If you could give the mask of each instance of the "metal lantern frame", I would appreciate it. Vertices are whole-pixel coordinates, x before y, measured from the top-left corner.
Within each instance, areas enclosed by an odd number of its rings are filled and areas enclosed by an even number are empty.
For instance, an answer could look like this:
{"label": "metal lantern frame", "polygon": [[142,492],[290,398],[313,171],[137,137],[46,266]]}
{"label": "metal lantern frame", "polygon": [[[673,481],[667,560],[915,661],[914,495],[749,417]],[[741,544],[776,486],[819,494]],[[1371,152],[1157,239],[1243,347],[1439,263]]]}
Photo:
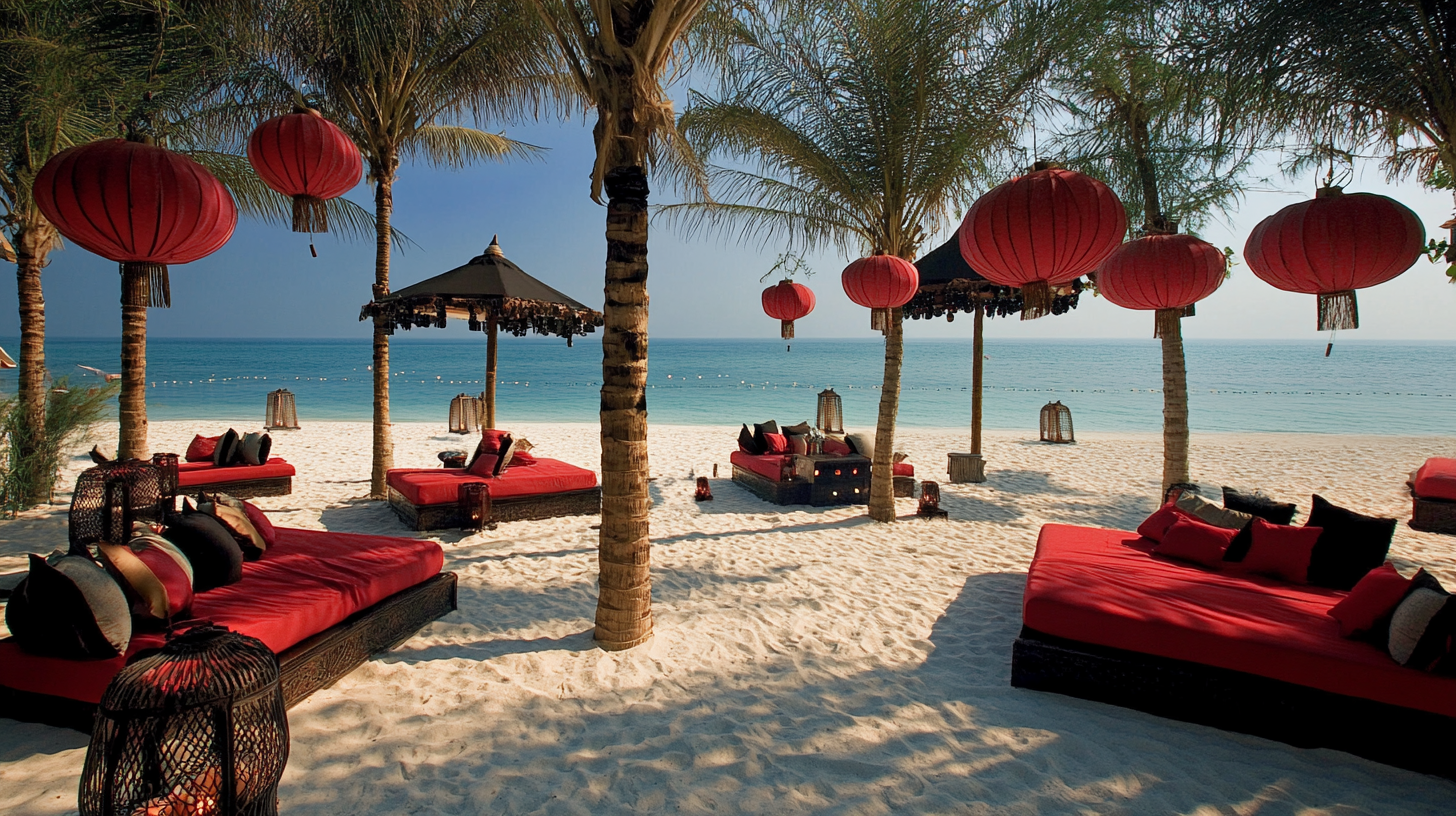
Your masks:
{"label": "metal lantern frame", "polygon": [[1040,417],[1040,438],[1042,442],[1062,444],[1067,444],[1075,442],[1072,416],[1069,408],[1058,401],[1047,403],[1041,410]]}
{"label": "metal lantern frame", "polygon": [[168,491],[169,482],[175,484],[161,466],[135,459],[111,462],[86,469],[79,475],[73,492],[68,521],[68,534],[71,552],[85,552],[89,546],[100,542],[123,543],[130,539],[134,520],[162,522],[168,506],[175,500],[175,489]]}
{"label": "metal lantern frame", "polygon": [[816,427],[824,433],[842,434],[844,432],[843,423],[842,398],[831,387],[818,394],[818,402],[816,416]]}
{"label": "metal lantern frame", "polygon": [[297,417],[295,394],[285,389],[279,389],[268,394],[265,418],[265,430],[295,430],[300,428]]}
{"label": "metal lantern frame", "polygon": [[449,433],[468,434],[480,430],[484,412],[483,400],[479,397],[461,393],[452,399],[449,411]]}

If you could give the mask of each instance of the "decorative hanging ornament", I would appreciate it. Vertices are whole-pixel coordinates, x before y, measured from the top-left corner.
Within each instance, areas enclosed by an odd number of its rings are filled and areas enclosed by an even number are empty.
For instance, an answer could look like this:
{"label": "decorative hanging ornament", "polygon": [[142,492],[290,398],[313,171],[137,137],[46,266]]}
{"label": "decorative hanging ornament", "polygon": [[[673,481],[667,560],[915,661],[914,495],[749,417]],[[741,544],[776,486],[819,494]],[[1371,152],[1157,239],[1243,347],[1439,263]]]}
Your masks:
{"label": "decorative hanging ornament", "polygon": [[353,141],[338,127],[311,108],[298,108],[292,113],[275,117],[264,122],[254,130],[248,142],[247,151],[250,163],[268,187],[293,199],[293,232],[328,232],[326,201],[342,195],[357,185],[363,173],[362,156]]}
{"label": "decorative hanging ornament", "polygon": [[957,233],[962,256],[975,271],[993,283],[1020,288],[1024,305],[1020,319],[1035,319],[1052,312],[1053,287],[1068,284],[1092,270],[1123,242],[1127,229],[1124,207],[1110,187],[1089,176],[1039,162],[1029,173],[999,185],[980,197],[967,213]]}
{"label": "decorative hanging ornament", "polygon": [[1317,191],[1315,199],[1287,206],[1258,224],[1248,238],[1244,252],[1247,263],[1256,276],[1280,290],[1318,295],[1318,330],[1357,329],[1359,324],[1355,290],[1374,286],[1394,278],[1410,268],[1421,254],[1425,238],[1422,224],[1412,210],[1385,196],[1366,193],[1345,194],[1340,187],[1327,186]]}
{"label": "decorative hanging ornament", "polygon": [[883,332],[888,329],[889,310],[903,305],[913,298],[919,286],[918,269],[910,261],[878,251],[874,255],[854,261],[846,267],[842,274],[842,285],[849,298],[857,304],[871,309],[871,328]]}
{"label": "decorative hanging ornament", "polygon": [[815,308],[816,302],[814,294],[807,286],[785,279],[776,284],[763,290],[761,297],[763,311],[770,317],[781,320],[781,338],[787,340],[795,338],[794,321],[808,315]]}
{"label": "decorative hanging ornament", "polygon": [[1156,311],[1154,337],[1161,337],[1175,326],[1180,317],[1192,316],[1193,304],[1211,295],[1223,282],[1227,268],[1227,259],[1223,252],[1209,243],[1185,234],[1153,234],[1123,244],[1113,251],[1099,266],[1095,273],[1098,292],[1113,303],[1127,309]]}
{"label": "decorative hanging ornament", "polygon": [[63,236],[91,252],[122,264],[124,305],[169,308],[170,297],[167,265],[192,262],[213,253],[229,240],[237,223],[237,208],[229,192],[210,172],[186,156],[139,140],[110,139],[70,148],[50,158],[35,179],[32,190],[39,208]]}

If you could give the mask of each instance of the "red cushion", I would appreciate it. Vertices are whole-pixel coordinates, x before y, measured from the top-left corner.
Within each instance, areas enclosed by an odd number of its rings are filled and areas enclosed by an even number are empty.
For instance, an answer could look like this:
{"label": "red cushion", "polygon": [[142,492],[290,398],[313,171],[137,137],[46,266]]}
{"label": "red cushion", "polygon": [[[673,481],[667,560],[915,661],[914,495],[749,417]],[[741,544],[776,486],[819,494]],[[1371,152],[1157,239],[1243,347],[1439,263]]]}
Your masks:
{"label": "red cushion", "polygon": [[533,466],[537,463],[537,459],[533,455],[528,452],[522,451],[518,451],[513,454],[508,467],[526,467]]}
{"label": "red cushion", "polygon": [[1431,457],[1416,472],[1413,484],[1415,494],[1421,498],[1456,501],[1456,459],[1436,457]]}
{"label": "red cushion", "polygon": [[215,467],[211,462],[187,462],[179,464],[179,485],[183,487],[204,487],[210,485],[220,485],[230,482],[269,478],[290,477],[296,475],[295,468],[281,458],[273,457],[266,464],[254,466]]}
{"label": "red cushion", "polygon": [[1327,612],[1339,622],[1342,636],[1352,637],[1370,629],[1380,620],[1391,613],[1401,601],[1410,587],[1411,580],[1402,576],[1389,561],[1372,570],[1358,582],[1346,597]]}
{"label": "red cushion", "polygon": [[1193,517],[1180,509],[1171,501],[1161,507],[1142,522],[1137,529],[1137,533],[1141,536],[1155,542],[1160,542],[1168,530],[1179,520]]}
{"label": "red cushion", "polygon": [[730,453],[730,462],[734,465],[762,476],[776,482],[780,480],[785,456],[772,454],[756,455],[746,453],[740,450]]}
{"label": "red cushion", "polygon": [[245,512],[249,520],[264,540],[269,549],[276,543],[277,537],[276,529],[267,516],[265,512],[250,502],[242,501]]}
{"label": "red cushion", "polygon": [[914,465],[908,462],[893,463],[892,470],[893,476],[908,476],[913,477],[915,474]]}
{"label": "red cushion", "polygon": [[849,446],[843,441],[830,438],[826,438],[822,444],[822,450],[825,455],[844,456],[849,456],[852,452]]}
{"label": "red cushion", "polygon": [[1155,554],[1197,563],[1212,567],[1221,566],[1224,553],[1238,531],[1214,526],[1190,517],[1183,517],[1177,519],[1164,533],[1160,542],[1151,550]]}
{"label": "red cushion", "polygon": [[480,477],[494,477],[500,459],[499,455],[487,453],[479,453],[465,472]]}
{"label": "red cushion", "polygon": [[497,429],[483,429],[481,441],[478,446],[480,453],[499,454],[507,440],[511,436],[509,432]]}
{"label": "red cushion", "polygon": [[771,433],[764,433],[763,436],[767,448],[766,453],[782,455],[790,452],[789,444],[787,439],[783,434]]}
{"label": "red cushion", "polygon": [[[191,617],[214,622],[263,641],[276,654],[338,623],[354,613],[438,574],[443,566],[443,551],[435,541],[284,528],[277,528],[278,540],[264,560],[244,564],[242,582],[196,594]],[[21,651],[13,638],[0,641],[0,684],[14,689],[66,697],[95,704],[111,679],[136,653],[161,647],[165,633],[147,632],[134,635],[126,656],[103,661],[77,661],[33,656]]]}
{"label": "red cushion", "polygon": [[1241,671],[1323,690],[1456,717],[1456,680],[1399,666],[1381,650],[1369,644],[1340,637],[1338,623],[1326,613],[1347,594],[1339,591],[1223,572],[1210,572],[1179,562],[1148,557],[1152,543],[1121,531],[1059,525],[1043,526],[1027,581],[1023,617],[1027,627],[1053,636]]}
{"label": "red cushion", "polygon": [[567,492],[592,488],[598,486],[595,472],[556,460],[542,457],[536,459],[536,465],[525,468],[509,468],[499,476],[480,477],[455,469],[393,469],[387,473],[387,483],[412,504],[419,506],[458,503],[458,487],[463,483],[478,482],[489,484],[491,497],[496,500],[515,497]]}
{"label": "red cushion", "polygon": [[190,444],[184,456],[185,462],[212,462],[214,453],[221,436],[207,437],[196,435]]}
{"label": "red cushion", "polygon": [[1250,523],[1252,527],[1252,543],[1246,556],[1240,561],[1229,565],[1232,571],[1259,574],[1282,579],[1293,583],[1306,584],[1312,552],[1323,529],[1318,527],[1276,525],[1256,517]]}

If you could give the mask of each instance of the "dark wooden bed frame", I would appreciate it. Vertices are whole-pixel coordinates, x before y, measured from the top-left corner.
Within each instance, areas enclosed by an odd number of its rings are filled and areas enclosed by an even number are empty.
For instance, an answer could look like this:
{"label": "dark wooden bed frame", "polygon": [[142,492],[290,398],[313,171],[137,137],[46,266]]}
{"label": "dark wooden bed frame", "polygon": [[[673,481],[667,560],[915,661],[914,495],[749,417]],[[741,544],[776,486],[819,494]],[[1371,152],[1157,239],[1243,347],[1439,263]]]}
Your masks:
{"label": "dark wooden bed frame", "polygon": [[[796,479],[788,482],[775,481],[735,464],[733,466],[732,481],[736,482],[764,500],[777,505],[811,504],[811,485],[805,481]],[[914,497],[916,479],[911,476],[895,476],[893,480],[893,493],[895,497]],[[868,503],[867,495],[865,501],[856,503]]]}
{"label": "dark wooden bed frame", "polygon": [[195,497],[204,492],[211,493],[223,493],[236,498],[252,498],[290,495],[292,491],[292,477],[288,476],[208,483],[198,485],[178,486],[178,494]]}
{"label": "dark wooden bed frame", "polygon": [[1456,779],[1456,718],[1329,692],[1241,672],[1060,638],[1023,627],[1012,653],[1012,686],[1050,692],[1131,708],[1164,717],[1267,738],[1304,748],[1331,748],[1390,765]]}
{"label": "dark wooden bed frame", "polygon": [[1429,532],[1456,535],[1456,501],[1418,497],[1412,489],[1413,513],[1409,525],[1412,529]]}
{"label": "dark wooden bed frame", "polygon": [[[299,643],[279,654],[281,684],[286,706],[292,707],[320,689],[328,687],[376,654],[391,650],[408,639],[426,624],[457,609],[457,575],[452,572],[445,572],[393,595],[353,615],[336,625]],[[90,733],[97,705],[63,697],[20,691],[0,686],[0,717],[69,728]]]}
{"label": "dark wooden bed frame", "polygon": [[[601,487],[556,493],[495,499],[491,503],[491,522],[546,519],[566,516],[599,514],[601,510]],[[413,504],[395,488],[389,487],[389,504],[404,523],[414,531],[426,531],[461,527],[464,521],[459,502],[418,506]]]}

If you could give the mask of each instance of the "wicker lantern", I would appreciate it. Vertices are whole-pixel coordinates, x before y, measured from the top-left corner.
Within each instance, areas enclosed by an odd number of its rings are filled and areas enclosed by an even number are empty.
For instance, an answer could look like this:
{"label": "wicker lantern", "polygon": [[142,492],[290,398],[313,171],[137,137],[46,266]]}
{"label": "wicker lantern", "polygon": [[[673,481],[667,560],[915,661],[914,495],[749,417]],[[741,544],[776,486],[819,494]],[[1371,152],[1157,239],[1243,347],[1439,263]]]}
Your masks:
{"label": "wicker lantern", "polygon": [[824,433],[843,434],[842,405],[841,397],[831,388],[819,393],[816,423],[816,427]]}
{"label": "wicker lantern", "polygon": [[288,758],[289,736],[277,658],[261,641],[204,623],[169,641],[158,653],[127,666],[110,683],[99,704],[79,791],[79,809],[81,816],[215,814],[219,816],[253,816],[278,813],[277,787]]}
{"label": "wicker lantern", "polygon": [[151,463],[132,459],[112,462],[87,469],[78,476],[69,511],[69,539],[72,552],[78,552],[97,542],[123,543],[131,538],[132,524],[135,520],[162,521],[167,499],[163,469]]}
{"label": "wicker lantern", "polygon": [[461,528],[466,531],[488,529],[494,529],[496,525],[492,518],[492,500],[488,484],[477,482],[458,485],[457,498],[461,519]]}
{"label": "wicker lantern", "polygon": [[937,518],[948,519],[948,512],[940,508],[940,492],[937,482],[930,480],[926,480],[921,483],[921,493],[917,511],[917,515],[928,520]]}
{"label": "wicker lantern", "polygon": [[452,399],[449,412],[449,433],[464,434],[472,433],[480,429],[480,422],[482,411],[482,404],[481,399],[462,393]]}
{"label": "wicker lantern", "polygon": [[161,470],[159,509],[165,515],[175,512],[175,500],[180,488],[180,479],[179,456],[174,453],[157,453],[152,456],[152,464]]}
{"label": "wicker lantern", "polygon": [[700,476],[696,478],[696,484],[694,497],[695,501],[711,501],[713,498],[708,477],[704,476]]}
{"label": "wicker lantern", "polygon": [[1069,408],[1057,401],[1049,403],[1041,409],[1040,418],[1040,438],[1042,442],[1057,443],[1074,443],[1074,438],[1072,417]]}
{"label": "wicker lantern", "polygon": [[268,393],[265,420],[265,429],[270,431],[275,430],[287,429],[291,430],[299,429],[294,395],[285,388]]}

